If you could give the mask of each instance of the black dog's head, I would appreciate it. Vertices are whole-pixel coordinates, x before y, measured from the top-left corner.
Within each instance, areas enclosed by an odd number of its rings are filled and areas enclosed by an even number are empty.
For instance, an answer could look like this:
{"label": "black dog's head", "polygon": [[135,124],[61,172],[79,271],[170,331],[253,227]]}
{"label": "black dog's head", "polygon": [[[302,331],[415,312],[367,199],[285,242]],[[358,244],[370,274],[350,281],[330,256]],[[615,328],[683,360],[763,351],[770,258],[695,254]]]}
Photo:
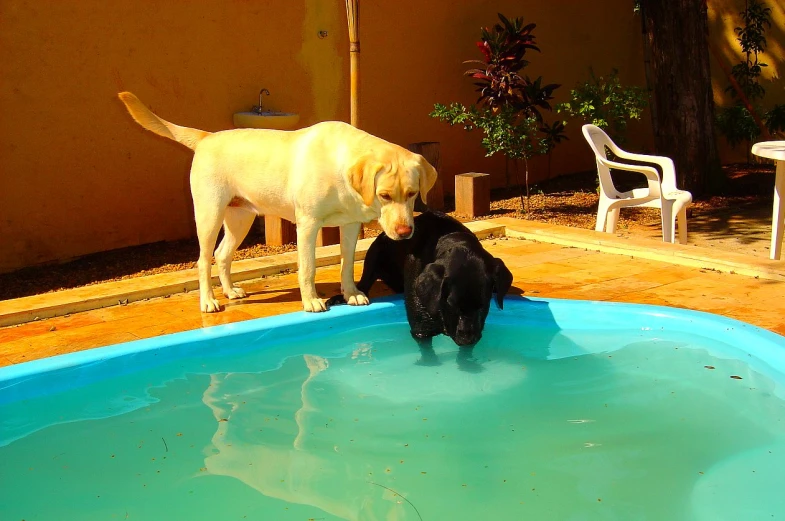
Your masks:
{"label": "black dog's head", "polygon": [[484,250],[477,251],[472,248],[463,248],[458,244],[451,247],[423,270],[415,282],[415,290],[419,299],[426,307],[429,314],[434,317],[441,317],[445,335],[451,337],[458,346],[471,347],[480,340],[491,301],[495,292],[497,306],[503,310],[503,299],[511,286],[513,278],[511,273],[500,259],[493,257]]}

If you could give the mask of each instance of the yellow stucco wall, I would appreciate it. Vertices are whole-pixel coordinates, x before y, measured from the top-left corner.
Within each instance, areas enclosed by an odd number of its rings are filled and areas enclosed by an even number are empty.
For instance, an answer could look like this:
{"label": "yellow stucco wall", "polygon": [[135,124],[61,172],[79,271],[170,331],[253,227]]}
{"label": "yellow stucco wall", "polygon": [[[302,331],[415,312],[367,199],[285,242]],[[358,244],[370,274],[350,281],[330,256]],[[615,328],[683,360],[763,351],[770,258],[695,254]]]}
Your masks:
{"label": "yellow stucco wall", "polygon": [[[744,58],[737,40],[737,35],[733,29],[744,24],[740,14],[745,5],[744,0],[710,0],[708,14],[711,43],[716,53],[712,58],[712,73],[714,97],[718,107],[731,105],[736,103],[725,90],[730,84],[718,61],[722,59],[728,70]],[[762,69],[761,84],[766,90],[765,98],[757,103],[760,109],[759,115],[763,117],[763,112],[776,104],[785,104],[785,0],[767,0],[763,2],[771,9],[771,26],[764,29],[767,45],[765,52],[759,56],[759,60],[769,65]],[[726,163],[746,161],[748,150],[743,144],[731,149],[721,137],[719,141],[722,162]]]}
{"label": "yellow stucco wall", "polygon": [[[195,235],[188,183],[191,150],[147,132],[132,121],[115,94],[130,89],[162,117],[176,123],[212,131],[232,128],[232,114],[256,103],[262,86],[272,93],[263,99],[266,107],[300,113],[302,126],[329,119],[348,120],[348,41],[344,0],[114,0],[0,0],[0,271],[132,245]],[[361,1],[361,127],[401,145],[417,141],[442,142],[442,174],[449,191],[454,174],[473,171],[491,172],[496,186],[504,184],[504,159],[484,157],[479,134],[452,128],[427,116],[435,102],[476,101],[463,61],[480,57],[475,45],[481,26],[495,24],[497,11],[537,23],[536,35],[543,53],[531,53],[528,73],[562,85],[555,101],[564,101],[575,82],[586,78],[590,65],[600,75],[617,66],[623,83],[644,85],[639,18],[632,13],[630,0],[607,0],[600,10],[594,2],[525,2],[510,0],[403,0],[377,2]],[[557,147],[552,159],[552,175],[592,169],[593,160],[575,122],[567,126],[570,141]],[[641,146],[651,146],[647,120],[632,127],[633,140]],[[547,175],[546,162],[540,158],[531,164],[533,181]]]}
{"label": "yellow stucco wall", "polygon": [[[0,255],[0,271],[120,247],[195,235],[187,176],[193,152],[180,145],[147,132],[133,122],[116,96],[120,90],[131,90],[159,114],[173,122],[212,131],[232,128],[232,114],[256,103],[262,86],[272,92],[263,102],[271,108],[298,111],[305,126],[324,119],[344,118],[348,112],[348,95],[342,87],[348,71],[343,54],[345,17],[341,0],[281,1],[134,0],[130,1],[76,0],[0,0]],[[328,30],[329,38],[319,39],[317,30]]]}

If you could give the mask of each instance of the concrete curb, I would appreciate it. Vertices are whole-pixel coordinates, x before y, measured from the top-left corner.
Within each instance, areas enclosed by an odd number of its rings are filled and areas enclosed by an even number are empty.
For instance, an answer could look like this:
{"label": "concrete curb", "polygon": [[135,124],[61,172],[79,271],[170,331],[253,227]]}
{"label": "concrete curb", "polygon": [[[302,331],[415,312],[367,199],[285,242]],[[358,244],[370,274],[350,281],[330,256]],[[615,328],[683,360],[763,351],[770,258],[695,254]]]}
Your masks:
{"label": "concrete curb", "polygon": [[[138,277],[16,299],[0,301],[0,327],[15,325],[36,320],[107,307],[158,297],[163,297],[198,289],[198,273],[195,268],[181,271]],[[233,282],[242,282],[297,270],[297,252],[288,252],[281,254],[232,262]],[[480,238],[504,235],[504,226],[490,221],[477,221],[465,224]],[[340,264],[339,244],[316,248],[316,267]],[[356,251],[356,260],[363,260],[374,238],[359,240]],[[213,267],[213,282],[218,285],[217,270]]]}
{"label": "concrete curb", "polygon": [[785,281],[785,260],[776,261],[765,258],[758,258],[729,251],[721,251],[689,245],[671,244],[651,239],[625,238],[602,232],[526,221],[510,218],[499,218],[490,221],[504,226],[507,237],[550,243],[602,252],[629,256],[690,267],[713,270],[769,280]]}

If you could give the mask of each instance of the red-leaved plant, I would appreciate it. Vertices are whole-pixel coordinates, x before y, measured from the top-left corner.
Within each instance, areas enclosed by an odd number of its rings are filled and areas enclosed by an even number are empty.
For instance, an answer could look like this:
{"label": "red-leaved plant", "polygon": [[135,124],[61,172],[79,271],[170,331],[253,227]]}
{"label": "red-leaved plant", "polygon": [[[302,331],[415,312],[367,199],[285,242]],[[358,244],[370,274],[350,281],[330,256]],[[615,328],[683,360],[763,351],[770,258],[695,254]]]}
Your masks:
{"label": "red-leaved plant", "polygon": [[498,16],[501,22],[490,28],[481,28],[481,40],[476,43],[485,60],[470,60],[463,63],[479,64],[481,67],[470,69],[464,74],[476,80],[475,85],[480,94],[477,104],[486,105],[496,110],[503,106],[511,106],[523,117],[535,117],[539,123],[544,121],[539,109],[552,110],[549,102],[553,97],[552,92],[561,85],[555,84],[542,85],[542,77],[532,80],[527,76],[521,76],[520,72],[530,63],[524,57],[528,50],[540,51],[536,44],[533,31],[537,24],[531,23],[523,26],[523,18],[514,18],[510,20],[499,12]]}
{"label": "red-leaved plant", "polygon": [[[465,75],[474,79],[479,95],[476,105],[467,107],[459,103],[453,103],[448,106],[436,103],[431,116],[453,125],[460,124],[468,131],[479,129],[483,132],[482,144],[489,156],[501,151],[508,159],[505,170],[508,187],[510,183],[508,165],[511,160],[515,167],[515,174],[518,185],[518,159],[524,160],[526,176],[525,181],[527,200],[529,193],[529,178],[528,159],[535,154],[547,154],[564,139],[564,122],[558,121],[552,124],[545,122],[540,110],[553,110],[549,102],[553,97],[553,91],[561,85],[555,84],[542,85],[542,76],[532,80],[520,72],[530,63],[524,58],[528,50],[539,51],[533,33],[535,23],[524,25],[522,18],[509,19],[499,13],[499,22],[491,28],[481,28],[481,39],[477,44],[485,60],[470,60],[465,62],[481,66],[467,71]],[[529,211],[521,195],[521,204],[524,211]]]}

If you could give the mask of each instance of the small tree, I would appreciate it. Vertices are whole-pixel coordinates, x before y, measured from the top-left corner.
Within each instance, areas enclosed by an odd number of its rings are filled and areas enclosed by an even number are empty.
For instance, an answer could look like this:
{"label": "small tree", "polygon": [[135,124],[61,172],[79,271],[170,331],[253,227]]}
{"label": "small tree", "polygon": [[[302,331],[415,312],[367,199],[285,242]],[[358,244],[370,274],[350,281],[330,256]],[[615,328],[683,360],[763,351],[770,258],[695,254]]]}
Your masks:
{"label": "small tree", "polygon": [[641,87],[623,87],[618,77],[618,70],[613,68],[606,78],[602,76],[597,77],[590,68],[590,79],[584,82],[579,82],[570,93],[570,101],[559,104],[555,107],[558,113],[564,112],[587,123],[591,123],[606,131],[613,140],[623,144],[625,140],[628,121],[640,119],[643,109],[647,106],[645,89]]}
{"label": "small tree", "polygon": [[[541,51],[536,45],[534,33],[535,24],[523,25],[523,18],[509,19],[498,13],[500,22],[491,28],[483,28],[477,46],[483,55],[483,60],[466,61],[480,66],[469,70],[464,74],[476,80],[475,85],[479,94],[477,105],[465,106],[459,103],[453,103],[448,106],[436,103],[431,116],[453,125],[460,124],[468,131],[479,129],[483,132],[482,144],[486,151],[486,157],[500,152],[509,160],[523,159],[525,163],[527,201],[529,194],[528,180],[529,176],[528,159],[535,154],[547,153],[565,137],[563,133],[563,123],[559,122],[552,125],[545,124],[541,110],[551,110],[550,101],[558,84],[543,84],[541,76],[533,80],[521,73],[529,63],[525,58],[527,50]],[[528,212],[528,207],[521,198],[523,210]],[[516,182],[520,185],[517,174],[516,162]],[[509,187],[509,171],[506,181]]]}
{"label": "small tree", "polygon": [[[757,0],[750,0],[745,3],[745,8],[740,14],[744,25],[735,28],[736,38],[743,54],[742,59],[731,69],[732,83],[725,89],[736,102],[731,106],[722,108],[717,111],[716,120],[717,128],[732,147],[744,142],[748,144],[757,140],[760,136],[762,130],[754,112],[762,111],[761,102],[765,95],[765,88],[759,83],[763,68],[769,66],[760,59],[767,45],[764,31],[771,26],[771,8]],[[775,105],[772,109],[764,112],[763,120],[767,129],[771,134],[785,130],[785,105]]]}
{"label": "small tree", "polygon": [[[560,113],[564,112],[586,123],[590,123],[606,131],[615,142],[622,144],[626,141],[626,131],[629,120],[640,119],[643,109],[647,106],[645,89],[641,87],[623,87],[618,77],[618,70],[614,69],[605,77],[595,75],[593,70],[589,69],[590,79],[584,82],[579,82],[570,92],[570,101],[558,104],[555,109]],[[606,148],[605,152],[608,157],[613,159],[611,151]],[[614,170],[610,170],[613,176],[620,175]]]}

